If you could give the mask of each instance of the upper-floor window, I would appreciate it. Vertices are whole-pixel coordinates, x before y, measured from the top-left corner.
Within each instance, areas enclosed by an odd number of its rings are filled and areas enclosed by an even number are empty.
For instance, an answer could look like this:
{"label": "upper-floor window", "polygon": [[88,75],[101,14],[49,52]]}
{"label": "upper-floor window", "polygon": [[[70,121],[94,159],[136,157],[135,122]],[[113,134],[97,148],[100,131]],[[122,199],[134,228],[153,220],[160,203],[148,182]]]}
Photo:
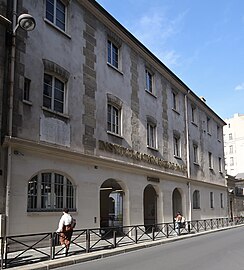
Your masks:
{"label": "upper-floor window", "polygon": [[56,77],[45,73],[44,75],[43,94],[43,106],[56,112],[64,113],[65,95],[65,83]]}
{"label": "upper-floor window", "polygon": [[30,80],[26,78],[24,80],[24,89],[23,96],[23,100],[28,101],[30,101],[30,86],[31,80]]}
{"label": "upper-floor window", "polygon": [[197,111],[196,107],[192,105],[191,108],[191,121],[196,124],[197,122]]}
{"label": "upper-floor window", "polygon": [[193,143],[193,162],[197,164],[199,163],[198,158],[198,145],[195,143]]}
{"label": "upper-floor window", "polygon": [[113,66],[114,67],[118,69],[119,67],[119,50],[118,46],[117,46],[112,42],[109,40],[107,42],[107,62]]}
{"label": "upper-floor window", "polygon": [[234,166],[234,157],[230,157],[230,166]]}
{"label": "upper-floor window", "polygon": [[217,125],[217,140],[219,140],[220,142],[221,138],[221,130],[220,126]]}
{"label": "upper-floor window", "polygon": [[156,149],[157,148],[156,139],[156,124],[152,122],[148,121],[147,124],[147,146],[151,147]]}
{"label": "upper-floor window", "polygon": [[218,159],[219,172],[221,173],[222,171],[222,159],[220,156]]}
{"label": "upper-floor window", "polygon": [[229,153],[232,154],[233,152],[233,145],[230,145],[229,148]]}
{"label": "upper-floor window", "polygon": [[210,192],[210,208],[214,208],[214,201],[213,192]]}
{"label": "upper-floor window", "polygon": [[147,91],[151,93],[153,93],[153,76],[151,72],[150,71],[146,69],[145,72],[146,88]]}
{"label": "upper-floor window", "polygon": [[212,157],[212,153],[210,152],[208,152],[209,168],[209,169],[213,169],[213,164]]}
{"label": "upper-floor window", "polygon": [[59,28],[64,31],[65,31],[66,25],[66,7],[62,0],[46,0],[46,16],[47,20],[48,20],[54,24]]}
{"label": "upper-floor window", "polygon": [[42,172],[44,173],[39,173],[32,178],[28,183],[28,194],[27,211],[31,212],[36,211],[61,211],[65,207],[71,210],[76,210],[75,200],[75,196],[76,188],[68,178],[61,174],[53,172]]}
{"label": "upper-floor window", "polygon": [[178,101],[179,98],[178,93],[177,93],[174,91],[172,91],[172,107],[175,111],[179,111],[179,99]]}
{"label": "upper-floor window", "polygon": [[107,129],[108,131],[118,135],[120,135],[121,125],[121,121],[120,114],[121,116],[120,110],[121,109],[117,107],[109,103],[108,102],[107,109]]}
{"label": "upper-floor window", "polygon": [[199,190],[195,190],[193,193],[193,209],[200,209],[200,194]]}
{"label": "upper-floor window", "polygon": [[208,116],[207,118],[207,133],[210,134],[211,134],[211,120]]}
{"label": "upper-floor window", "polygon": [[177,157],[181,157],[181,150],[180,139],[180,135],[178,133],[174,133],[173,136],[173,142],[174,156]]}
{"label": "upper-floor window", "polygon": [[233,140],[233,136],[232,133],[229,133],[229,140]]}

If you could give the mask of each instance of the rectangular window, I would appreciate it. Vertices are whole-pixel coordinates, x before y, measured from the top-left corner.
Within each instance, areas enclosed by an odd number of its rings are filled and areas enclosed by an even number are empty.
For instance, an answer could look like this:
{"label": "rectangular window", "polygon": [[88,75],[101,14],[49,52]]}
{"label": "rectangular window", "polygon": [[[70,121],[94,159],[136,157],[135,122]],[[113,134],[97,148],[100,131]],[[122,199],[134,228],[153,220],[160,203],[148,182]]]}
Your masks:
{"label": "rectangular window", "polygon": [[156,125],[151,123],[147,123],[147,146],[154,148],[156,148]]}
{"label": "rectangular window", "polygon": [[153,77],[151,73],[147,70],[145,72],[146,86],[146,90],[150,92],[151,93],[153,93]]}
{"label": "rectangular window", "polygon": [[64,204],[63,200],[64,196],[64,179],[63,175],[57,174],[55,174],[54,185],[54,208],[63,208]]}
{"label": "rectangular window", "polygon": [[65,90],[64,83],[55,77],[48,74],[44,74],[44,78],[43,97],[43,106],[47,108],[57,112],[64,113]]}
{"label": "rectangular window", "polygon": [[180,136],[178,134],[174,134],[173,138],[174,156],[176,157],[180,157],[181,155],[180,140]]}
{"label": "rectangular window", "polygon": [[208,152],[209,168],[210,169],[214,168],[213,167],[212,160],[212,153],[210,152]]}
{"label": "rectangular window", "polygon": [[195,190],[193,194],[193,209],[200,209],[200,194],[199,190]]}
{"label": "rectangular window", "polygon": [[233,145],[230,145],[229,148],[229,153],[232,154],[233,152]]}
{"label": "rectangular window", "polygon": [[195,123],[197,122],[196,115],[196,111],[197,113],[196,107],[192,106],[191,107],[191,120],[194,124]]}
{"label": "rectangular window", "polygon": [[60,0],[46,0],[46,19],[53,23],[54,24],[59,28],[64,31],[65,31],[66,17],[66,7],[62,1]]}
{"label": "rectangular window", "polygon": [[176,111],[178,111],[178,94],[176,92],[172,92],[172,100],[173,104],[171,105],[173,105],[173,109]]}
{"label": "rectangular window", "polygon": [[116,107],[110,104],[108,104],[107,111],[107,130],[115,134],[121,135],[120,134],[120,110]]}
{"label": "rectangular window", "polygon": [[219,157],[218,159],[219,167],[219,172],[222,172],[222,158]]}
{"label": "rectangular window", "polygon": [[230,157],[230,166],[234,166],[234,157]]}
{"label": "rectangular window", "polygon": [[30,101],[30,86],[31,80],[30,80],[26,78],[24,80],[24,87],[23,100],[28,101]]}
{"label": "rectangular window", "polygon": [[193,162],[197,164],[198,164],[198,145],[194,143],[193,146]]}
{"label": "rectangular window", "polygon": [[231,132],[229,135],[229,140],[233,140],[233,136]]}
{"label": "rectangular window", "polygon": [[51,173],[42,173],[41,188],[41,208],[43,209],[47,209],[51,208],[51,200],[52,202],[51,193]]}
{"label": "rectangular window", "polygon": [[208,116],[207,118],[207,133],[210,134],[211,134],[211,120]]}
{"label": "rectangular window", "polygon": [[224,208],[223,201],[223,193],[220,193],[220,202],[221,208]]}
{"label": "rectangular window", "polygon": [[220,142],[221,138],[221,129],[217,124],[217,140],[219,140]]}
{"label": "rectangular window", "polygon": [[210,208],[214,208],[213,194],[213,192],[210,192]]}
{"label": "rectangular window", "polygon": [[118,69],[119,67],[119,50],[117,46],[110,41],[108,39],[107,44],[107,57],[108,57],[107,59],[108,63],[112,65],[113,66]]}

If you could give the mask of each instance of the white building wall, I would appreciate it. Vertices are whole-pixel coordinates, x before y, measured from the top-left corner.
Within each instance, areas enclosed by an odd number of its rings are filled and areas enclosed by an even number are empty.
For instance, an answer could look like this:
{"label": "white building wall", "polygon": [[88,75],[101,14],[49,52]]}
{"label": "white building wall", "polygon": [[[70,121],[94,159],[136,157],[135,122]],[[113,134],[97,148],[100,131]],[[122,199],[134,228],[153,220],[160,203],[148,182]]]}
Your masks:
{"label": "white building wall", "polygon": [[227,124],[224,128],[223,132],[224,132],[225,154],[225,161],[227,173],[230,175],[235,176],[239,173],[244,173],[244,115],[242,114],[234,114],[234,117],[225,120]]}

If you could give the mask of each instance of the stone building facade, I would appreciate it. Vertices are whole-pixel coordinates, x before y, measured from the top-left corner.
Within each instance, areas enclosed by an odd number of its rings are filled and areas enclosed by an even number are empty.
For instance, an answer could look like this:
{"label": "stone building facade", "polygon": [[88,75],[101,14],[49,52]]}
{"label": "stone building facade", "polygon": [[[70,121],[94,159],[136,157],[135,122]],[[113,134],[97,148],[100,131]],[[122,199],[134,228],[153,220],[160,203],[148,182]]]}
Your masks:
{"label": "stone building facade", "polygon": [[[1,214],[6,215],[7,234],[15,234],[55,230],[62,208],[68,206],[77,220],[77,228],[86,228],[171,222],[176,212],[181,211],[187,220],[222,217],[226,217],[228,213],[227,192],[224,169],[224,152],[222,130],[225,123],[215,112],[141,43],[95,1],[79,0],[74,1],[64,0],[28,1],[18,1],[17,15],[26,12],[32,14],[36,21],[36,29],[29,34],[18,29],[17,37],[12,132],[10,137],[7,128],[1,130],[3,141],[1,148],[1,183],[4,183],[0,203]],[[8,84],[1,79],[0,94],[7,93]],[[0,52],[7,56],[7,48],[0,47]],[[0,106],[8,104],[7,95]],[[10,15],[12,6],[5,5]],[[2,119],[2,123],[8,119],[7,113]],[[7,31],[1,27],[1,36]]]}

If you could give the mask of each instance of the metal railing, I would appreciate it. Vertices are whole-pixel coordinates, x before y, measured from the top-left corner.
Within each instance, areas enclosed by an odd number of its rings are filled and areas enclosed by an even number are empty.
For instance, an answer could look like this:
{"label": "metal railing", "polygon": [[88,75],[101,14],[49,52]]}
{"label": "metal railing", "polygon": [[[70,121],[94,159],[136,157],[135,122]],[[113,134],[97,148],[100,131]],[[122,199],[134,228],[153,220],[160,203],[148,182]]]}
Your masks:
{"label": "metal railing", "polygon": [[59,243],[60,234],[51,232],[34,234],[18,235],[14,236],[0,237],[0,241],[1,255],[0,260],[2,269],[39,262],[46,260],[51,260],[63,257],[64,256],[92,252],[104,249],[112,249],[118,247],[126,246],[140,243],[154,241],[173,237],[176,235],[199,233],[204,231],[233,226],[239,224],[244,224],[244,218],[240,217],[231,220],[228,218],[221,218],[200,220],[186,221],[184,225],[178,226],[175,222],[146,225],[124,226],[75,230],[74,231],[71,239],[71,243],[68,254],[64,254],[64,248]]}

